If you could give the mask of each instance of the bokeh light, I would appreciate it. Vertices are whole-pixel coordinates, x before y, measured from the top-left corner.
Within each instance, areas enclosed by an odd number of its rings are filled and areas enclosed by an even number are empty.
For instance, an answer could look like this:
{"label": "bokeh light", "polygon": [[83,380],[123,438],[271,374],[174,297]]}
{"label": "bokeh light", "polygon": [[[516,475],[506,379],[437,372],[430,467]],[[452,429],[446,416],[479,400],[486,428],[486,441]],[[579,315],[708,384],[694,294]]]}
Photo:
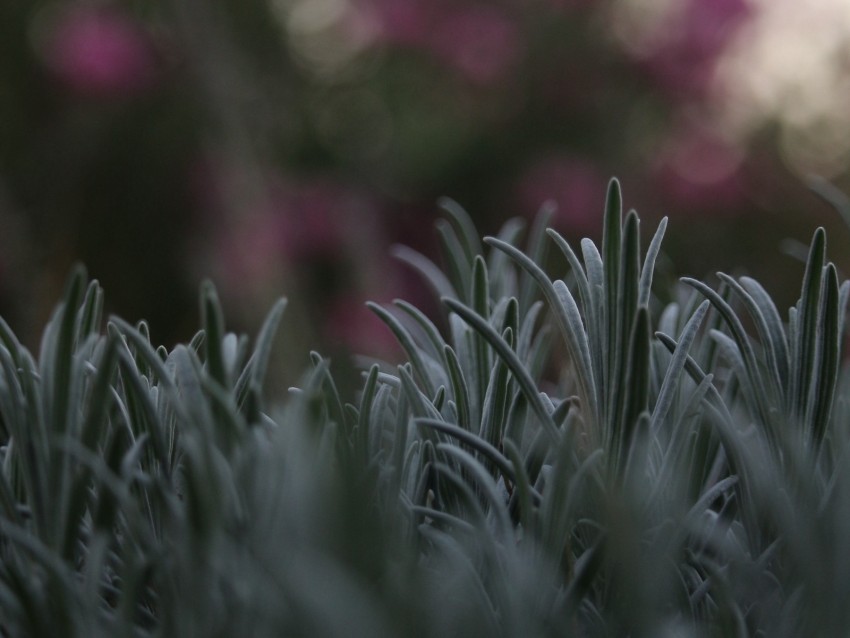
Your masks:
{"label": "bokeh light", "polygon": [[[69,3],[37,0],[0,5],[0,217],[4,230],[0,259],[0,310],[33,340],[73,261],[84,261],[105,286],[114,310],[132,318],[148,317],[159,340],[181,340],[195,323],[195,289],[204,276],[217,282],[235,329],[256,327],[275,296],[290,295],[290,329],[302,332],[305,347],[358,348],[379,338],[360,316],[356,300],[408,298],[427,305],[425,289],[409,271],[388,257],[392,243],[402,242],[438,260],[432,229],[438,197],[450,196],[466,207],[483,232],[494,233],[509,216],[531,217],[547,200],[558,206],[552,222],[571,239],[598,235],[605,184],[613,174],[624,182],[627,206],[635,206],[649,223],[669,214],[668,277],[736,268],[761,278],[771,291],[784,290],[800,265],[779,250],[784,238],[806,242],[817,224],[827,225],[838,243],[848,239],[840,220],[806,185],[810,174],[822,175],[842,191],[850,188],[850,7],[844,0],[428,0],[269,0],[143,3],[114,0]],[[293,371],[307,361],[304,352],[292,354]]]}
{"label": "bokeh light", "polygon": [[821,0],[803,3],[786,0],[754,0],[754,17],[735,41],[723,60],[721,76],[730,92],[725,115],[726,123],[741,136],[748,136],[771,120],[779,126],[779,148],[790,169],[800,175],[815,173],[828,177],[837,177],[846,171],[850,157],[850,4],[841,0]]}

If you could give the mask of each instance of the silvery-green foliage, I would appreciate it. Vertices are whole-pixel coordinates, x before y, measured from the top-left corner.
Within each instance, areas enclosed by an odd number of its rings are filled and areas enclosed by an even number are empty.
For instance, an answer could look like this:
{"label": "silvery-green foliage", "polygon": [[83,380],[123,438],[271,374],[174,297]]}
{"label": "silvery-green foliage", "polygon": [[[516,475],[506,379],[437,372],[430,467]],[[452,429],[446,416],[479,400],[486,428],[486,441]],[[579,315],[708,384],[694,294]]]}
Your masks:
{"label": "silvery-green foliage", "polygon": [[550,211],[544,209],[527,233],[516,220],[483,242],[462,207],[446,199],[438,231],[445,268],[407,248],[396,249],[399,259],[420,272],[442,301],[443,316],[429,317],[407,302],[370,306],[397,337],[405,362],[367,366],[358,396],[347,397],[335,382],[330,362],[314,352],[311,368],[283,400],[267,401],[263,386],[274,336],[287,339],[283,300],[274,306],[254,342],[228,332],[214,287],[205,283],[200,291],[201,329],[190,343],[170,349],[151,345],[147,326],[110,318],[102,331],[103,292],[77,269],[33,357],[0,320],[0,636],[610,636],[841,636],[848,625],[850,510],[848,378],[842,352],[849,286],[827,260],[824,232],[814,234],[798,302],[784,318],[765,289],[752,279],[720,276],[718,289],[689,278],[674,290],[655,295],[653,273],[667,221],[655,228],[644,251],[638,214],[623,214],[619,183],[611,181],[605,205],[601,246],[585,238],[575,246],[547,227]]}
{"label": "silvery-green foliage", "polygon": [[[557,569],[551,592],[562,625],[593,634],[617,628],[651,633],[683,624],[697,630],[693,613],[685,621],[670,600],[687,599],[708,584],[690,527],[719,499],[729,498],[736,480],[724,475],[719,446],[710,446],[697,461],[708,468],[686,481],[679,480],[694,459],[686,445],[709,426],[694,414],[711,386],[684,378],[685,363],[709,304],[702,304],[675,335],[681,341],[672,357],[651,339],[650,312],[652,272],[667,221],[661,222],[645,255],[640,250],[638,217],[633,211],[623,217],[618,183],[612,181],[606,206],[602,252],[589,239],[582,242],[582,260],[560,234],[545,230],[545,213],[531,230],[527,254],[515,246],[517,228],[510,223],[498,238],[485,239],[492,251],[486,257],[472,254],[468,220],[455,204],[447,208],[452,220],[442,232],[450,263],[464,265],[471,278],[452,277],[463,267],[451,267],[446,281],[434,282],[448,311],[449,337],[443,342],[436,330],[416,331],[404,306],[398,314],[374,307],[398,336],[411,364],[380,378],[396,391],[409,415],[405,442],[410,454],[397,453],[402,485],[421,530],[432,536],[434,526],[454,531],[471,520],[508,554],[528,547]],[[546,240],[552,242],[567,261],[567,277],[552,280],[541,267]],[[557,381],[541,382],[554,333],[567,358]],[[407,260],[432,281],[436,268],[419,257]],[[703,610],[711,599],[703,595],[692,607]],[[652,588],[637,575],[653,571]]]}

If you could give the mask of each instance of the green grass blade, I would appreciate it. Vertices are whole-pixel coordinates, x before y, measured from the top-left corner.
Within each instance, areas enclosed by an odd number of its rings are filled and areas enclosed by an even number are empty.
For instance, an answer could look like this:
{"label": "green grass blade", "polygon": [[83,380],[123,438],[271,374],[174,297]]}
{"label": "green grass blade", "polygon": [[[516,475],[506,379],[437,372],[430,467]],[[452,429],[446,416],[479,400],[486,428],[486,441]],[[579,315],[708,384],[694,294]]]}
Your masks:
{"label": "green grass blade", "polygon": [[438,206],[447,214],[447,218],[454,230],[468,262],[471,263],[475,256],[482,254],[482,248],[479,234],[472,220],[467,212],[461,205],[451,198],[443,197],[438,200]]}
{"label": "green grass blade", "polygon": [[592,410],[598,406],[599,393],[598,388],[592,385],[593,373],[593,367],[587,335],[579,310],[571,293],[563,281],[559,280],[554,282],[553,286],[557,301],[556,315],[559,319],[562,326],[562,331],[567,333],[574,359],[578,386],[583,389],[582,403],[586,406],[588,399],[593,403],[585,409]]}
{"label": "green grass blade", "polygon": [[826,266],[823,279],[822,306],[817,333],[817,346],[815,362],[815,376],[811,379],[810,398],[810,408],[807,417],[813,440],[818,444],[823,440],[829,424],[835,395],[840,363],[839,358],[840,346],[839,341],[840,337],[839,330],[840,325],[839,312],[839,287],[836,267],[831,263]]}
{"label": "green grass blade", "polygon": [[819,227],[814,234],[810,247],[800,299],[797,305],[797,313],[796,328],[793,340],[792,359],[794,366],[793,384],[791,390],[792,402],[791,411],[800,421],[804,420],[808,407],[808,397],[809,381],[814,374],[814,361],[817,349],[817,329],[821,290],[826,248],[826,236],[823,228]]}
{"label": "green grass blade", "polygon": [[[470,299],[470,305],[478,315],[486,321],[490,320],[490,307],[489,284],[486,264],[482,256],[477,256],[474,261]],[[475,373],[473,389],[477,392],[477,403],[483,406],[492,366],[489,349],[483,336],[477,333],[473,333],[473,353],[475,364]]]}
{"label": "green grass blade", "polygon": [[638,310],[630,335],[624,383],[623,405],[618,424],[618,432],[614,435],[617,442],[615,449],[618,455],[621,471],[625,468],[628,452],[632,448],[634,435],[640,417],[648,410],[650,379],[650,337],[649,312],[644,306]]}
{"label": "green grass blade", "polygon": [[846,341],[843,337],[848,334],[847,326],[848,320],[848,307],[850,307],[850,280],[844,280],[839,288],[839,334],[842,338],[841,340],[839,358],[844,361],[846,357]]}
{"label": "green grass blade", "polygon": [[235,387],[236,402],[241,407],[245,402],[248,390],[252,385],[257,388],[262,388],[272,351],[272,343],[278,332],[280,322],[287,305],[287,300],[282,298],[277,300],[267,315],[258,334],[253,353],[248,363],[240,374]]}
{"label": "green grass blade", "polygon": [[350,432],[352,425],[346,417],[346,413],[343,402],[335,382],[329,370],[329,365],[319,353],[314,351],[309,354],[316,373],[320,375],[322,382],[321,386],[323,390],[322,394],[331,419],[340,427],[344,428],[346,432]]}
{"label": "green grass blade", "polygon": [[730,330],[735,344],[741,355],[746,376],[752,388],[752,401],[758,416],[764,424],[770,424],[770,408],[766,405],[767,395],[762,376],[759,370],[755,351],[742,323],[733,309],[719,294],[702,282],[687,277],[682,279],[684,283],[694,288],[707,298],[722,317]]}
{"label": "green grass blade", "polygon": [[537,320],[544,306],[542,301],[535,301],[529,308],[519,325],[516,352],[522,361],[530,362],[532,357],[532,347],[535,337],[535,332],[541,332],[545,330],[545,326],[539,331],[537,331]]}
{"label": "green grass blade", "polygon": [[[565,257],[570,267],[570,271],[575,279],[576,285],[579,295],[579,300],[586,313],[593,313],[593,307],[589,279],[577,256],[565,238],[553,229],[548,229],[547,233],[552,239]],[[538,260],[534,260],[538,263],[543,263]]]}
{"label": "green grass blade", "polygon": [[377,394],[378,388],[378,382],[379,366],[375,363],[370,370],[361,397],[358,419],[357,432],[357,446],[360,456],[364,463],[368,463],[369,441],[369,435],[372,424],[373,416],[373,408]]}
{"label": "green grass blade", "polygon": [[554,314],[559,327],[566,341],[572,359],[577,369],[576,374],[577,382],[580,388],[582,403],[589,415],[594,415],[597,406],[595,388],[592,381],[593,375],[587,339],[576,304],[565,284],[559,281],[553,283],[538,265],[516,248],[500,240],[491,237],[485,239],[486,242],[507,254],[529,273],[540,287]]}
{"label": "green grass blade", "polygon": [[62,306],[54,320],[59,324],[56,340],[54,355],[50,363],[51,373],[51,393],[50,398],[52,431],[60,436],[66,432],[69,425],[69,413],[71,396],[73,356],[75,345],[75,327],[77,311],[83,299],[83,290],[86,284],[86,273],[82,267],[76,267],[69,278]]}
{"label": "green grass blade", "polygon": [[[489,379],[484,397],[482,409],[482,416],[479,433],[486,440],[495,445],[500,444],[505,426],[504,421],[507,409],[509,377],[508,369],[501,357],[497,359],[488,377]],[[512,336],[509,329],[504,333],[502,338],[509,347]]]}
{"label": "green grass blade", "polygon": [[[773,364],[776,374],[787,394],[787,390],[790,386],[790,367],[788,339],[778,311],[772,299],[763,287],[754,279],[747,277],[741,277],[739,281],[760,311],[765,323],[767,331],[767,336],[762,338],[771,344],[770,351],[774,360]],[[787,399],[786,395],[785,404],[787,410]]]}
{"label": "green grass blade", "polygon": [[431,354],[435,359],[440,360],[445,364],[443,353],[446,343],[435,324],[420,310],[415,306],[403,300],[393,300],[393,304],[414,320],[422,330],[427,339],[427,343],[431,349]]}
{"label": "green grass blade", "polygon": [[604,278],[603,284],[604,298],[602,325],[607,327],[606,349],[607,355],[606,378],[610,381],[616,373],[616,357],[620,354],[615,349],[614,345],[617,341],[617,318],[611,314],[618,308],[618,296],[621,292],[618,283],[621,273],[621,259],[623,248],[622,234],[623,230],[622,195],[620,185],[616,179],[612,179],[609,183],[606,199],[603,226],[602,251]]}
{"label": "green grass blade", "polygon": [[[519,283],[516,271],[511,265],[510,259],[500,251],[492,251],[488,253],[486,265],[489,277],[490,295],[491,299],[499,299],[512,296],[517,296]],[[499,231],[497,237],[507,243],[515,246],[519,244],[519,240],[525,227],[525,222],[517,218],[512,218],[505,222]]]}
{"label": "green grass blade", "polygon": [[228,377],[222,347],[224,336],[224,319],[217,293],[211,281],[205,281],[201,286],[200,300],[202,323],[206,338],[204,343],[206,360],[210,376],[224,388],[229,388]]}
{"label": "green grass blade", "polygon": [[124,351],[119,358],[119,365],[126,404],[130,415],[134,438],[147,436],[151,442],[151,449],[152,453],[147,460],[148,470],[160,469],[167,477],[170,469],[168,448],[164,438],[165,434],[161,429],[155,404],[151,401],[151,389],[148,381],[139,375],[135,362]]}
{"label": "green grass blade", "polygon": [[[548,226],[555,212],[555,205],[545,203],[538,212],[532,225],[529,235],[526,253],[535,263],[545,263],[547,251],[546,235],[550,233]],[[530,275],[525,271],[521,271],[517,292],[520,314],[526,314],[534,302],[536,294],[536,289]]]}
{"label": "green grass blade", "polygon": [[80,437],[81,443],[88,449],[93,451],[97,449],[98,443],[103,440],[108,424],[107,420],[110,409],[119,355],[120,336],[113,332],[106,339],[88,399]]}
{"label": "green grass blade", "polygon": [[542,497],[531,485],[520,453],[517,446],[507,437],[503,442],[505,453],[510,463],[513,474],[514,488],[513,496],[517,499],[519,510],[519,519],[524,535],[533,535],[535,531],[535,519],[532,501],[537,505],[542,501]]}
{"label": "green grass blade", "polygon": [[685,364],[692,344],[711,303],[706,299],[691,317],[680,335],[678,344],[666,371],[652,414],[650,431],[655,432],[667,417],[677,391],[680,386]]}
{"label": "green grass blade", "polygon": [[419,417],[427,417],[440,419],[441,415],[431,403],[429,396],[422,393],[416,385],[408,365],[400,365],[398,369],[402,390],[405,394],[413,415]]}
{"label": "green grass blade", "polygon": [[469,390],[457,355],[450,345],[445,345],[444,351],[447,364],[447,368],[451,383],[453,396],[458,412],[458,421],[460,426],[467,430],[472,430],[472,424],[471,409],[469,403]]}
{"label": "green grass blade", "polygon": [[742,302],[751,316],[756,327],[768,367],[771,394],[768,400],[774,404],[780,404],[784,402],[786,386],[780,372],[782,353],[781,346],[775,342],[778,337],[775,333],[777,326],[770,326],[768,317],[762,311],[761,307],[749,293],[744,289],[742,285],[729,276],[718,272],[718,276]]}
{"label": "green grass blade", "polygon": [[446,265],[446,274],[454,289],[468,294],[471,286],[470,275],[472,263],[467,259],[467,255],[451,224],[443,220],[439,220],[436,225],[442,257]]}
{"label": "green grass blade", "polygon": [[[485,497],[489,505],[489,512],[493,514],[498,522],[497,531],[506,537],[512,532],[512,527],[507,509],[507,504],[501,496],[493,478],[481,462],[469,453],[456,445],[440,443],[436,447],[438,451],[459,462],[475,481],[480,491]],[[453,473],[448,465],[439,462],[435,464],[437,471]]]}
{"label": "green grass blade", "polygon": [[626,403],[627,382],[625,377],[636,371],[628,368],[628,358],[631,352],[631,338],[637,310],[639,275],[639,240],[638,221],[636,212],[632,211],[627,215],[622,234],[622,247],[619,255],[620,271],[616,280],[617,286],[616,306],[607,307],[606,316],[615,323],[614,341],[609,342],[609,376],[603,389],[606,393],[608,421],[612,427],[620,426]]}
{"label": "green grass blade", "polygon": [[435,380],[431,375],[424,359],[424,353],[405,326],[387,310],[374,302],[367,302],[367,307],[383,321],[391,330],[404,351],[425,391],[429,396],[433,396],[436,391]]}
{"label": "green grass blade", "polygon": [[641,271],[638,301],[638,306],[649,306],[653,278],[657,257],[659,253],[668,222],[668,217],[663,217],[652,239],[646,253]]}
{"label": "green grass blade", "polygon": [[459,298],[459,294],[450,280],[435,263],[420,253],[406,246],[394,246],[391,250],[391,254],[400,261],[406,264],[422,276],[437,297],[444,297]]}
{"label": "green grass blade", "polygon": [[[23,524],[21,512],[18,507],[18,502],[14,494],[14,490],[1,466],[0,469],[0,520],[6,520],[15,525],[20,526]],[[7,454],[9,449],[7,446]]]}
{"label": "green grass blade", "polygon": [[487,321],[472,309],[454,300],[445,298],[442,302],[472,327],[489,344],[511,372],[514,378],[529,404],[539,419],[544,429],[552,440],[557,440],[557,429],[541,400],[536,385],[523,364],[512,349]]}
{"label": "green grass blade", "polygon": [[586,325],[596,327],[588,330],[588,337],[592,359],[594,375],[594,380],[597,396],[601,396],[603,390],[606,386],[609,373],[609,340],[606,319],[604,266],[596,245],[589,239],[583,239],[581,243],[583,258],[587,274],[589,290],[589,298],[583,309],[585,317]]}
{"label": "green grass blade", "polygon": [[[479,436],[454,425],[439,420],[423,418],[416,418],[415,425],[436,429],[454,438],[478,452],[498,469],[507,481],[514,483],[518,481],[515,466],[494,446]],[[538,504],[543,497],[531,487],[529,493],[534,505]]]}
{"label": "green grass blade", "polygon": [[90,335],[99,332],[103,309],[103,291],[96,281],[91,281],[88,286],[77,320],[76,334],[77,342],[81,343],[84,340]]}

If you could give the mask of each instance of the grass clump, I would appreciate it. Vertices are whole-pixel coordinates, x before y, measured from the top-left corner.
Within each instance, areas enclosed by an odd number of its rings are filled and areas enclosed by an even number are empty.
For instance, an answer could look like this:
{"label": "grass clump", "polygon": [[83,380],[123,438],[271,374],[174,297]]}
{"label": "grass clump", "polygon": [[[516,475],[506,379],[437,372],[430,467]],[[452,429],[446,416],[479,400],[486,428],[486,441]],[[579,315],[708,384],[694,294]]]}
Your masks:
{"label": "grass clump", "polygon": [[[400,365],[372,364],[356,397],[341,396],[327,360],[314,353],[312,368],[282,403],[267,403],[263,380],[286,303],[274,305],[254,344],[227,331],[214,287],[201,288],[202,327],[190,343],[168,350],[150,343],[147,326],[110,318],[102,331],[103,292],[80,270],[74,271],[35,358],[0,321],[0,635],[13,636],[594,636],[838,636],[850,623],[845,601],[850,593],[850,508],[848,376],[843,353],[849,285],[827,259],[824,232],[814,233],[798,302],[784,319],[766,291],[754,279],[719,276],[719,289],[689,278],[662,296],[653,291],[653,273],[667,221],[661,221],[646,251],[641,251],[638,214],[623,214],[618,183],[611,181],[606,204],[601,247],[586,239],[576,249],[538,217],[522,250],[516,222],[482,243],[462,208],[449,201],[439,230],[447,268],[405,248],[397,256],[419,270],[441,297],[445,315],[433,321],[407,302],[371,307],[396,335],[407,360]],[[552,246],[565,276],[552,278],[543,267]]]}

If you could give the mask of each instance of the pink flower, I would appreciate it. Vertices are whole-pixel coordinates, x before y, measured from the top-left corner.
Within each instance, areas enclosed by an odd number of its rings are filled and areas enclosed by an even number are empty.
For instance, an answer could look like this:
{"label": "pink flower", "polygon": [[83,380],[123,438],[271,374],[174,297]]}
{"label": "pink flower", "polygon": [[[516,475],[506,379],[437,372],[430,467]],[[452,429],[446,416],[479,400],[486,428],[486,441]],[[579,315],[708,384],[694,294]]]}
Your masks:
{"label": "pink flower", "polygon": [[243,299],[249,299],[267,287],[278,284],[278,278],[284,268],[279,229],[276,219],[265,216],[260,216],[232,224],[220,230],[216,238],[216,245],[212,247],[215,253],[212,257],[216,279],[228,295]]}
{"label": "pink flower", "polygon": [[327,312],[324,328],[325,337],[330,345],[348,350],[355,354],[362,354],[392,360],[398,358],[400,348],[393,334],[386,324],[368,308],[362,298],[351,295],[343,295],[334,299]]}
{"label": "pink flower", "polygon": [[545,0],[544,4],[548,5],[553,9],[561,11],[567,11],[591,9],[595,6],[599,6],[601,4],[596,0]]}
{"label": "pink flower", "polygon": [[207,257],[216,271],[221,271],[221,280],[231,282],[237,288],[245,281],[277,280],[276,273],[319,263],[341,263],[355,256],[357,269],[376,257],[370,251],[382,237],[378,223],[378,204],[369,194],[328,177],[298,178],[269,171],[244,169],[220,158],[210,157],[197,162],[190,175],[189,188],[198,216],[197,223],[211,229],[214,252]]}
{"label": "pink flower", "polygon": [[283,233],[282,240],[289,256],[296,259],[308,259],[319,256],[331,256],[339,252],[344,242],[342,231],[343,216],[351,209],[353,194],[331,180],[319,180],[293,184],[278,183],[272,186],[271,193],[271,203],[275,215],[279,220],[281,229]]}
{"label": "pink flower", "polygon": [[502,9],[485,3],[470,6],[437,0],[359,0],[358,6],[361,19],[372,24],[373,36],[378,43],[411,47],[431,53],[443,63],[456,70],[470,81],[480,85],[491,85],[503,79],[515,67],[521,52],[521,39],[516,25]]}
{"label": "pink flower", "polygon": [[753,12],[748,0],[690,0],[682,12],[677,14],[664,29],[665,36],[658,41],[645,60],[646,68],[661,86],[673,91],[701,95],[711,88],[717,63],[736,30]]}
{"label": "pink flower", "polygon": [[447,64],[455,68],[476,84],[490,85],[502,80],[515,66],[521,54],[520,36],[516,26],[505,13],[495,7],[483,4],[454,10],[443,17],[437,25],[431,40],[431,48],[436,55]]}
{"label": "pink flower", "polygon": [[39,44],[45,65],[61,84],[77,94],[92,97],[123,97],[135,95],[149,88],[154,83],[157,71],[153,45],[140,25],[127,16],[114,9],[80,6],[61,10],[47,18]]}
{"label": "pink flower", "polygon": [[520,179],[517,189],[517,197],[520,208],[532,216],[545,201],[553,201],[557,206],[557,212],[553,221],[556,226],[583,233],[595,232],[599,226],[606,189],[606,179],[595,166],[580,158],[563,155],[553,155],[539,160],[528,168]]}
{"label": "pink flower", "polygon": [[710,131],[699,127],[684,127],[670,141],[665,149],[660,153],[658,163],[654,171],[654,180],[660,190],[677,206],[692,210],[707,209],[717,212],[734,209],[741,204],[744,196],[743,180],[741,172],[742,152],[732,146]]}
{"label": "pink flower", "polygon": [[362,0],[360,4],[360,12],[375,24],[376,38],[381,42],[391,44],[417,47],[423,45],[429,35],[434,15],[434,6],[427,0]]}

